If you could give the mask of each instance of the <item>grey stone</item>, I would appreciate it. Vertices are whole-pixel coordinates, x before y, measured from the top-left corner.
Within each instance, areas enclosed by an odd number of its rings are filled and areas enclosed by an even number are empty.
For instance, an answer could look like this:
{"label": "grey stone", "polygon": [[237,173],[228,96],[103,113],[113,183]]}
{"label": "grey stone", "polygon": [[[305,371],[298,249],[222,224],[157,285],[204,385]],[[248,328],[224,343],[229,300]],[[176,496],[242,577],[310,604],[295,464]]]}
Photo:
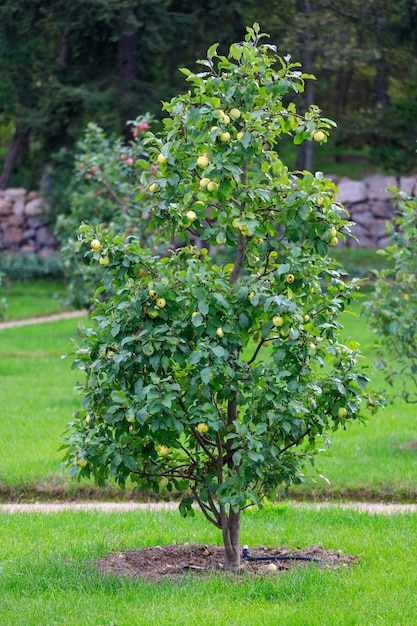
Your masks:
{"label": "grey stone", "polygon": [[0,199],[0,216],[9,215],[12,211],[12,203],[7,201],[7,200]]}
{"label": "grey stone", "polygon": [[9,216],[8,215],[7,222],[8,227],[19,227],[23,226],[24,222],[24,220],[23,216],[13,214]]}
{"label": "grey stone", "polygon": [[54,237],[50,231],[46,227],[42,227],[37,231],[36,236],[36,242],[39,247],[56,247],[56,241]]}
{"label": "grey stone", "polygon": [[394,207],[393,203],[389,200],[382,200],[378,201],[373,201],[369,203],[369,207],[371,212],[375,217],[380,218],[382,217],[386,219],[391,219],[394,214]]}
{"label": "grey stone", "polygon": [[363,182],[359,181],[347,181],[345,182],[340,182],[338,188],[339,192],[337,196],[337,200],[343,204],[348,204],[348,205],[365,201],[367,197],[367,192],[366,187]]}
{"label": "grey stone", "polygon": [[31,216],[36,215],[40,215],[43,213],[44,209],[42,205],[42,199],[38,198],[35,198],[27,203],[25,206],[24,213]]}
{"label": "grey stone", "polygon": [[13,201],[20,198],[24,198],[26,195],[26,189],[22,188],[10,188],[5,190],[5,198]]}
{"label": "grey stone", "polygon": [[415,176],[401,176],[399,180],[399,190],[405,193],[412,194],[417,184],[417,180]]}
{"label": "grey stone", "polygon": [[388,235],[384,235],[384,236],[378,239],[376,248],[384,248],[391,244],[390,238]]}
{"label": "grey stone", "polygon": [[372,224],[372,235],[374,239],[375,240],[379,240],[378,239],[383,237],[386,233],[386,228],[387,220],[385,219],[375,219]]}
{"label": "grey stone", "polygon": [[20,244],[23,238],[23,234],[21,229],[17,227],[11,227],[6,230],[3,236],[3,241],[6,247],[11,247],[16,244]]}
{"label": "grey stone", "polygon": [[14,202],[13,207],[13,213],[16,215],[23,215],[24,213],[25,203],[24,198],[19,198]]}
{"label": "grey stone", "polygon": [[392,176],[387,176],[379,174],[375,174],[367,178],[363,181],[367,188],[367,195],[370,200],[385,200],[389,196],[389,192],[385,191],[388,185],[397,186],[397,179]]}
{"label": "grey stone", "polygon": [[371,212],[366,205],[360,205],[365,208],[360,211],[355,211],[351,216],[352,221],[363,226],[368,229],[369,229],[371,225],[374,218]]}

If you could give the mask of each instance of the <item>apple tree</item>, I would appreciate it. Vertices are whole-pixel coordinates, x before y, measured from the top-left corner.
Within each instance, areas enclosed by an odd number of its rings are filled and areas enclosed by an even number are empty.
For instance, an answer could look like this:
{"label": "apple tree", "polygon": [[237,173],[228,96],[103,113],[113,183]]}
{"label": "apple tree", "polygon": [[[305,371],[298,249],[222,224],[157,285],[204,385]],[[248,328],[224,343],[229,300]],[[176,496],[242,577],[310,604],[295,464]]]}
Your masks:
{"label": "apple tree", "polygon": [[[218,56],[216,44],[209,49],[200,74],[184,70],[190,90],[162,105],[167,114],[161,134],[148,133],[145,146],[158,170],[154,177],[150,165],[138,182],[139,196],[148,199],[151,228],[163,239],[198,237],[207,247],[172,246],[164,257],[153,254],[132,234],[111,235],[107,230],[83,224],[80,229],[84,242],[90,242],[91,263],[96,266],[104,255],[109,259],[102,288],[111,287],[112,296],[103,304],[99,289],[94,298],[93,327],[86,329],[74,363],[86,374],[78,386],[84,405],[68,428],[66,461],[75,477],[94,477],[100,485],[110,477],[123,486],[128,478],[144,489],[178,498],[182,515],[193,514],[195,503],[207,519],[221,530],[225,549],[225,568],[236,569],[240,563],[240,518],[242,510],[276,494],[276,488],[301,482],[329,434],[353,420],[366,420],[361,408],[366,397],[375,406],[365,363],[361,363],[357,344],[340,341],[340,315],[351,298],[353,286],[345,282],[342,269],[328,256],[328,247],[335,245],[348,221],[342,206],[335,199],[336,187],[320,173],[290,172],[279,156],[280,138],[289,134],[297,144],[305,140],[325,141],[333,122],[321,117],[316,105],[304,113],[296,112],[295,96],[303,90],[307,77],[289,57],[280,58],[256,25],[247,29],[246,41],[231,45],[228,56]],[[215,251],[226,247],[231,263],[217,263]]]}
{"label": "apple tree", "polygon": [[377,278],[372,298],[364,305],[371,325],[379,340],[379,361],[376,366],[383,370],[387,382],[392,388],[392,395],[401,395],[408,403],[417,403],[417,324],[416,317],[417,295],[417,198],[391,187],[392,194],[397,210],[391,221],[387,223],[387,231],[390,236],[389,246],[379,252],[387,258],[387,268],[375,273]]}

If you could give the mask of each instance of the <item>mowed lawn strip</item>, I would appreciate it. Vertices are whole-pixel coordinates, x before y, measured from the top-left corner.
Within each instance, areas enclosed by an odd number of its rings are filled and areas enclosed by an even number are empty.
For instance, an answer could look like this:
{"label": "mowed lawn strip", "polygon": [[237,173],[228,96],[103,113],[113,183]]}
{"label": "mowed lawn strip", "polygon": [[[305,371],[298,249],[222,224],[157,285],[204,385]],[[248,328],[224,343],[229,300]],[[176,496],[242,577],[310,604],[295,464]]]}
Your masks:
{"label": "mowed lawn strip", "polygon": [[5,298],[7,303],[7,307],[5,313],[5,320],[19,320],[62,312],[62,301],[66,295],[66,288],[63,281],[53,280],[38,280],[18,282],[14,281],[8,282],[6,277],[0,287],[0,299]]}
{"label": "mowed lawn strip", "polygon": [[[82,372],[71,369],[73,357],[60,358],[71,350],[71,338],[78,337],[77,320],[71,319],[23,327],[0,330],[0,394],[3,443],[0,452],[0,494],[3,500],[12,500],[17,497],[32,498],[37,495],[44,498],[71,495],[91,495],[92,483],[73,481],[58,468],[63,454],[59,450],[62,435],[75,410],[79,408],[79,400],[74,390],[75,382],[82,378]],[[401,501],[414,501],[417,496],[417,454],[412,442],[417,439],[415,424],[415,408],[399,400],[373,416],[369,413],[368,425],[353,424],[345,431],[340,431],[332,436],[330,449],[316,459],[317,469],[308,470],[305,484],[291,490],[292,497],[308,498],[323,497]],[[370,360],[375,361],[375,352],[372,348],[374,337],[365,319],[346,313],[343,317],[344,337],[358,340]],[[373,372],[373,378],[375,387],[382,388],[384,384],[381,372]],[[329,485],[320,477],[322,473],[330,480]],[[360,306],[354,305],[353,310],[359,312]],[[116,490],[118,498],[123,494]]]}
{"label": "mowed lawn strip", "polygon": [[206,625],[233,626],[284,624],[288,626],[322,626],[372,624],[382,623],[408,626],[414,623],[417,612],[417,597],[415,593],[415,555],[417,547],[417,514],[374,515],[336,509],[316,511],[287,506],[275,507],[270,506],[261,511],[246,511],[243,516],[242,541],[251,547],[270,546],[291,548],[317,545],[358,557],[358,562],[339,571],[310,564],[279,575],[275,574],[257,578],[216,575],[202,579],[190,573],[179,580],[154,583],[139,580],[119,579],[112,575],[100,575],[94,569],[94,560],[111,552],[175,543],[221,544],[221,534],[198,513],[194,518],[183,519],[177,511],[114,513],[68,511],[56,514],[1,514],[0,541],[2,548],[2,565],[0,573],[0,606],[2,626],[40,626],[45,624],[134,626],[144,624],[182,626]]}

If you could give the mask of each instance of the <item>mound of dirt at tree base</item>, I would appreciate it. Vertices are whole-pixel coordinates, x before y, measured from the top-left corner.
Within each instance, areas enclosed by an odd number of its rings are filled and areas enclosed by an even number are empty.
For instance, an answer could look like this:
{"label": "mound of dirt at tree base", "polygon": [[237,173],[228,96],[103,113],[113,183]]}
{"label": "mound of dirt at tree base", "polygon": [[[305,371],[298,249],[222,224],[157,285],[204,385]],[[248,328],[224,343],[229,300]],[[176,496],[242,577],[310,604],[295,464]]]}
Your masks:
{"label": "mound of dirt at tree base", "polygon": [[[123,577],[137,577],[152,581],[156,581],[166,578],[175,579],[185,574],[190,573],[200,576],[223,572],[224,551],[223,546],[194,544],[185,543],[180,545],[157,546],[149,548],[115,552],[105,556],[94,562],[94,566],[101,573],[108,573]],[[340,551],[326,550],[319,546],[311,546],[305,549],[287,550],[283,548],[268,548],[262,547],[250,552],[250,557],[268,557],[268,560],[250,561],[242,561],[242,569],[239,575],[276,575],[291,568],[311,566],[333,568],[347,567],[351,564],[358,561],[358,557],[344,554]],[[274,563],[278,569],[271,571],[268,567],[270,563]],[[281,560],[273,557],[288,557]]]}

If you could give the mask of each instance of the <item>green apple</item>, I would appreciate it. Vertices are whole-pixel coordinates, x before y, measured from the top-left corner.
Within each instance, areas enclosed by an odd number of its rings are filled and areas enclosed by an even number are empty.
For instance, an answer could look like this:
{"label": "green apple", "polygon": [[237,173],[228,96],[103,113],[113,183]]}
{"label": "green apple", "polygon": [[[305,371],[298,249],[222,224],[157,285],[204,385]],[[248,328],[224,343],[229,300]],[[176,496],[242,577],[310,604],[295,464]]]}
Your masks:
{"label": "green apple", "polygon": [[152,319],[156,319],[159,315],[158,311],[156,310],[152,310],[148,311],[148,316]]}
{"label": "green apple", "polygon": [[197,165],[200,167],[204,168],[207,167],[210,162],[210,160],[207,155],[203,155],[197,158]]}
{"label": "green apple", "polygon": [[157,184],[155,182],[153,183],[149,186],[149,191],[152,193],[156,192],[158,188]]}
{"label": "green apple", "polygon": [[272,322],[275,327],[279,327],[283,326],[285,321],[283,317],[277,315],[273,317]]}
{"label": "green apple", "polygon": [[211,192],[217,191],[218,187],[218,183],[214,181],[210,181],[207,185],[207,190]]}
{"label": "green apple", "polygon": [[101,249],[101,242],[97,239],[93,239],[90,244],[91,248],[93,252],[99,252]]}
{"label": "green apple", "polygon": [[193,210],[189,210],[186,214],[187,219],[192,222],[196,220],[197,219],[197,215],[196,214]]}
{"label": "green apple", "polygon": [[207,424],[205,423],[200,423],[199,425],[198,423],[197,429],[200,434],[204,434],[208,432],[209,428]]}
{"label": "green apple", "polygon": [[340,407],[338,410],[338,417],[341,419],[345,418],[347,414],[347,409],[344,407]]}
{"label": "green apple", "polygon": [[100,257],[99,262],[102,266],[105,266],[109,265],[109,259],[108,255],[107,255]]}
{"label": "green apple", "polygon": [[156,291],[154,290],[150,290],[148,295],[150,299],[155,300],[158,298],[158,295]]}
{"label": "green apple", "polygon": [[157,307],[161,309],[165,308],[166,304],[166,300],[163,298],[158,298],[155,303]]}
{"label": "green apple", "polygon": [[167,158],[164,154],[160,153],[157,158],[157,162],[160,164],[165,164],[167,162]]}
{"label": "green apple", "polygon": [[169,448],[165,445],[161,445],[159,448],[159,454],[162,456],[167,456],[169,452]]}
{"label": "green apple", "polygon": [[224,333],[222,328],[221,327],[217,328],[216,333],[216,334],[219,338],[223,338],[224,337]]}
{"label": "green apple", "polygon": [[324,140],[325,139],[325,135],[324,132],[319,130],[313,133],[313,139],[318,142],[320,142]]}
{"label": "green apple", "polygon": [[205,188],[209,186],[207,185],[211,182],[209,178],[205,177],[200,180],[200,186],[201,188]]}
{"label": "green apple", "polygon": [[230,110],[230,114],[234,119],[238,119],[241,115],[240,109],[234,108]]}
{"label": "green apple", "polygon": [[219,134],[219,138],[221,142],[225,143],[229,141],[230,141],[231,136],[229,132],[227,131]]}

